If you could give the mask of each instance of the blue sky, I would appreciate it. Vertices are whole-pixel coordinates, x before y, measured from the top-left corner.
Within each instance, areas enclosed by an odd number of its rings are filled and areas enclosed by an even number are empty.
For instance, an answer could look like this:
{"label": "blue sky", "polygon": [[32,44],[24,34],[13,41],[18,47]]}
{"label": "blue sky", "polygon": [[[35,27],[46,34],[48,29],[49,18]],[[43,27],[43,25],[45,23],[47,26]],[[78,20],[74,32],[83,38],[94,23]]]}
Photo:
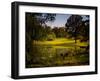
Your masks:
{"label": "blue sky", "polygon": [[67,19],[72,15],[66,14],[56,14],[56,16],[54,22],[49,22],[46,24],[52,27],[52,28],[55,27],[64,27],[66,22],[67,22]]}
{"label": "blue sky", "polygon": [[[64,27],[66,22],[67,22],[67,19],[73,14],[56,14],[56,16],[54,22],[48,22],[47,25],[53,27],[51,28],[56,27]],[[84,21],[85,19],[86,21],[86,17],[84,16],[82,16]]]}

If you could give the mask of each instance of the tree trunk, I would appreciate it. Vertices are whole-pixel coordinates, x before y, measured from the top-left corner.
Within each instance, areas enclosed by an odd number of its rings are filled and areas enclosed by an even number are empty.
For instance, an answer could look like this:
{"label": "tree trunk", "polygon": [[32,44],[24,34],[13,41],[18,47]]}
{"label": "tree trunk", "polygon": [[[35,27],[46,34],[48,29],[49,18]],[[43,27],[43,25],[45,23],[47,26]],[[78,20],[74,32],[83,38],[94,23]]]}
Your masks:
{"label": "tree trunk", "polygon": [[77,43],[77,39],[76,36],[77,38],[76,34],[77,32],[75,27],[75,43]]}

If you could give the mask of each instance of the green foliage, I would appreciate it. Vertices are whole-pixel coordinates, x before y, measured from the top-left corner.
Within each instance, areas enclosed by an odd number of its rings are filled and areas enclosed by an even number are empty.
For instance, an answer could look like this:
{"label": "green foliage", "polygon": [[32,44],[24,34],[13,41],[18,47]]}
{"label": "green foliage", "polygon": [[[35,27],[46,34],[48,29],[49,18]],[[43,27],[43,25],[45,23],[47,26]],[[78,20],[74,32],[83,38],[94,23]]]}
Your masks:
{"label": "green foliage", "polygon": [[71,15],[67,21],[66,25],[67,29],[67,33],[68,32],[73,36],[71,37],[75,37],[75,43],[77,38],[77,37],[79,34],[79,27],[82,21],[82,17],[79,15]]}
{"label": "green foliage", "polygon": [[[55,16],[57,15],[53,14],[49,14],[43,13],[44,14],[40,13],[26,13],[26,34],[28,34],[29,35],[31,39],[38,40],[47,40],[48,34],[50,34],[51,33],[52,35],[52,32],[50,27],[46,26],[47,21],[48,22],[51,22],[55,20]],[[52,39],[54,36],[53,34]]]}
{"label": "green foliage", "polygon": [[47,40],[50,40],[48,41],[53,40],[56,38],[55,33],[51,32],[53,33],[48,34],[47,36]]}
{"label": "green foliage", "polygon": [[52,30],[55,34],[57,38],[60,38],[65,37],[66,38],[68,34],[67,35],[66,28],[65,27],[61,27],[57,28],[59,27],[54,27]]}
{"label": "green foliage", "polygon": [[29,53],[28,59],[32,59],[28,61],[30,62],[25,66],[28,68],[42,67],[46,67],[61,66],[71,66],[84,65],[88,65],[89,63],[89,51],[90,50],[86,51],[86,46],[84,49],[77,46],[75,50],[74,46],[67,46],[67,44],[65,49],[65,46],[61,46],[58,48],[57,46],[51,45],[52,46],[48,45],[44,45],[43,47],[43,45],[37,46],[39,45],[35,45],[34,47],[33,45],[33,51],[31,55]]}
{"label": "green foliage", "polygon": [[89,16],[86,15],[87,19],[85,20],[83,20],[83,17],[79,15],[71,15],[67,21],[68,22],[64,25],[66,25],[66,29],[70,36],[70,37],[74,37],[75,39],[75,43],[76,41],[79,37],[83,38],[82,41],[84,39],[89,40]]}

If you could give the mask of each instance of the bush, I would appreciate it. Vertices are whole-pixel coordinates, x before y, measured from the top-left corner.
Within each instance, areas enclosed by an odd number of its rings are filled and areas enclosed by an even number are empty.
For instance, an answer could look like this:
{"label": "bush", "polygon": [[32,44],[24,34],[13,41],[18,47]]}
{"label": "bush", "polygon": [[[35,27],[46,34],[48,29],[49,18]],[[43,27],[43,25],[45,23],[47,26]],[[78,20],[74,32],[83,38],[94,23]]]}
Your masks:
{"label": "bush", "polygon": [[54,40],[56,37],[54,33],[52,31],[52,33],[47,35],[47,40],[50,41]]}

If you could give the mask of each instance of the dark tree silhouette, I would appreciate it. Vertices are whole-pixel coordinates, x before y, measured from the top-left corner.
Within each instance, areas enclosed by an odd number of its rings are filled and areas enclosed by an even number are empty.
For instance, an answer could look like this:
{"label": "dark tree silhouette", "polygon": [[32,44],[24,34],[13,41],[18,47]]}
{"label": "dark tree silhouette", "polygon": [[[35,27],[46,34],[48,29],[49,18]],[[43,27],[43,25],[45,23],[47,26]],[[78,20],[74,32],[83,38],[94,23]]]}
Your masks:
{"label": "dark tree silhouette", "polygon": [[45,30],[46,26],[47,28],[46,23],[49,22],[53,22],[55,19],[56,14],[55,16],[55,14],[41,13],[26,13],[26,34],[32,38],[33,39],[38,40],[42,38],[43,36],[43,39],[45,34],[46,36],[47,32]]}
{"label": "dark tree silhouette", "polygon": [[84,39],[85,40],[89,40],[89,24],[90,26],[89,21],[89,16],[87,14],[86,17],[88,19],[84,20],[83,21],[80,28],[80,35],[82,35]]}
{"label": "dark tree silhouette", "polygon": [[65,23],[66,29],[66,31],[70,33],[72,36],[73,37],[75,38],[75,44],[76,42],[79,31],[79,28],[82,22],[82,17],[79,15],[71,15],[68,19],[66,25]]}
{"label": "dark tree silhouette", "polygon": [[[47,22],[51,22],[55,20],[55,16],[57,15],[54,14],[40,13],[26,13],[26,18],[25,16],[26,20],[25,18],[26,22],[25,20],[26,26],[26,30],[25,28],[26,34],[25,32],[26,36],[26,41],[25,39],[26,43],[26,61],[27,59],[26,64],[29,62],[30,62],[31,58],[29,60],[30,55],[34,54],[33,53],[33,39],[36,40],[41,40],[45,39],[45,38],[47,34],[46,35],[47,31],[46,33],[45,28],[47,26],[45,26]],[[35,58],[35,53],[34,56]],[[49,32],[49,29],[48,30]]]}

